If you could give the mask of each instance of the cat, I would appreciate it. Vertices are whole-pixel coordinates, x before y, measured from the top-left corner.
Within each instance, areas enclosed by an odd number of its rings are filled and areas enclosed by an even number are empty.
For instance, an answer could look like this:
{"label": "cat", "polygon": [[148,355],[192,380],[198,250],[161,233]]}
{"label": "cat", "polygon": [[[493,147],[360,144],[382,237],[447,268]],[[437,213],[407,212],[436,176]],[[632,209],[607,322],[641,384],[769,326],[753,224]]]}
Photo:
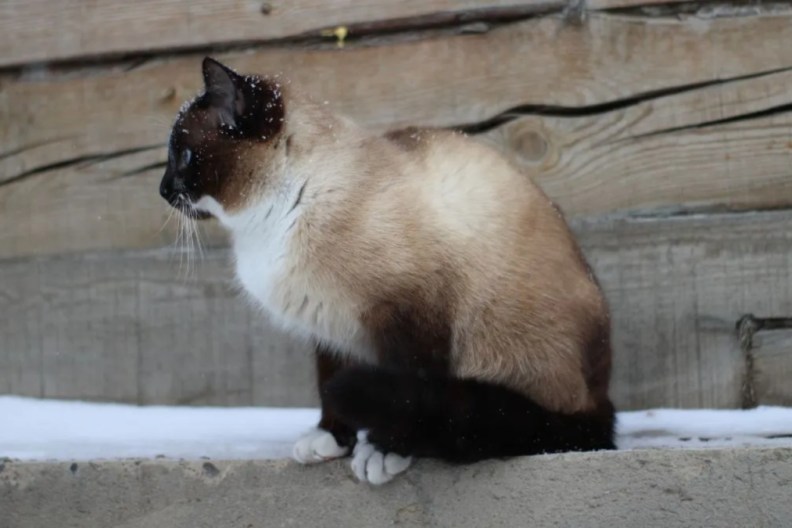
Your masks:
{"label": "cat", "polygon": [[281,328],[315,343],[321,410],[320,424],[295,443],[294,458],[306,464],[352,455],[352,469],[359,480],[381,485],[408,468],[414,457],[434,457],[461,464],[489,458],[553,452],[614,449],[614,408],[608,396],[611,357],[609,312],[603,294],[561,212],[529,177],[493,148],[451,130],[411,128],[378,135],[316,103],[280,77],[239,74],[208,56],[203,62],[204,92],[181,109],[171,132],[167,165],[159,194],[184,214],[196,218],[214,217],[230,232],[237,279],[250,299]]}

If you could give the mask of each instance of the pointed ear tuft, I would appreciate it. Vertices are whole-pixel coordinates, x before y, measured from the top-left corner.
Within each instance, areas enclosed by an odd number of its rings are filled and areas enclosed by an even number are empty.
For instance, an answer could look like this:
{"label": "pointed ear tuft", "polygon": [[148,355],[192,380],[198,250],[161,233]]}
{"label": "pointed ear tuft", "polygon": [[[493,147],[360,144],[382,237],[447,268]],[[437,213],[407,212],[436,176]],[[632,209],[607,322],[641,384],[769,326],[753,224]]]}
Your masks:
{"label": "pointed ear tuft", "polygon": [[202,64],[205,87],[205,94],[200,98],[201,104],[210,109],[217,120],[220,130],[231,137],[242,138],[255,138],[262,141],[271,139],[281,130],[284,119],[284,104],[280,86],[277,81],[252,75],[242,76],[210,57],[205,57]]}
{"label": "pointed ear tuft", "polygon": [[209,56],[203,59],[202,67],[206,94],[211,105],[218,109],[223,125],[234,127],[241,102],[239,88],[243,78],[229,68]]}

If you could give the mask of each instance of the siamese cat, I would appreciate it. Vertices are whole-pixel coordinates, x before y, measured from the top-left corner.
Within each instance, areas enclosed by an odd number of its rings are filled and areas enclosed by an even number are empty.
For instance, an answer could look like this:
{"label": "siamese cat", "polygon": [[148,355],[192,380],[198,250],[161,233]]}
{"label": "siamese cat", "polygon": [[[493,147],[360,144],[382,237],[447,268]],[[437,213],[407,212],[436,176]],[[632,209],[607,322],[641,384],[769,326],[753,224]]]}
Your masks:
{"label": "siamese cat", "polygon": [[608,397],[611,358],[609,313],[601,291],[558,207],[523,172],[493,149],[453,131],[411,128],[380,135],[364,129],[300,94],[296,87],[268,76],[240,75],[209,57],[203,60],[204,93],[182,107],[170,136],[168,164],[159,190],[163,198],[190,218],[216,218],[231,234],[237,279],[252,301],[285,330],[315,342],[322,413],[319,425],[296,443],[293,457],[306,465],[352,454],[352,468],[358,479],[380,485],[407,469],[414,457],[434,457],[454,462],[553,452],[613,449],[614,409]]}

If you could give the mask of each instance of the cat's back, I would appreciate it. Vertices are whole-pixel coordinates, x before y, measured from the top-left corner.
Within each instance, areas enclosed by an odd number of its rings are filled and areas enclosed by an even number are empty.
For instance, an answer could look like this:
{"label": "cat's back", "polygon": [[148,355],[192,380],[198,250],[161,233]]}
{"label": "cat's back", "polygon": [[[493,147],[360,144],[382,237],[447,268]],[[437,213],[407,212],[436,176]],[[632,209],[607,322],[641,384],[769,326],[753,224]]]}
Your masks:
{"label": "cat's back", "polygon": [[542,231],[553,237],[566,232],[566,224],[556,208],[526,172],[520,169],[495,149],[461,133],[445,130],[410,128],[385,135],[408,161],[406,181],[396,190],[400,203],[422,216],[422,222],[428,229],[438,232],[450,242],[457,240],[468,244],[475,240],[482,245],[491,246],[498,243],[507,243],[511,237],[530,236]]}

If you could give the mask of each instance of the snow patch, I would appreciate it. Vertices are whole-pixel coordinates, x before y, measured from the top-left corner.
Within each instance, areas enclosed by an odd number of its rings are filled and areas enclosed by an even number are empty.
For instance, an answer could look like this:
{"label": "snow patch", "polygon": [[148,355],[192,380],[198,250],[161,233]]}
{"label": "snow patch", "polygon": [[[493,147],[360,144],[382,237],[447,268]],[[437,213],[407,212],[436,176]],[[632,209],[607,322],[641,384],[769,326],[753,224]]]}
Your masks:
{"label": "snow patch", "polygon": [[[319,418],[318,409],[170,407],[153,406],[145,407],[116,404],[31,399],[0,395],[0,457],[28,460],[74,460],[164,457],[194,459],[205,457],[217,459],[281,459],[290,457],[294,442],[314,428]],[[761,407],[751,410],[683,410],[663,409],[618,413],[618,443],[619,449],[729,447],[753,445],[792,446],[792,408]]]}

